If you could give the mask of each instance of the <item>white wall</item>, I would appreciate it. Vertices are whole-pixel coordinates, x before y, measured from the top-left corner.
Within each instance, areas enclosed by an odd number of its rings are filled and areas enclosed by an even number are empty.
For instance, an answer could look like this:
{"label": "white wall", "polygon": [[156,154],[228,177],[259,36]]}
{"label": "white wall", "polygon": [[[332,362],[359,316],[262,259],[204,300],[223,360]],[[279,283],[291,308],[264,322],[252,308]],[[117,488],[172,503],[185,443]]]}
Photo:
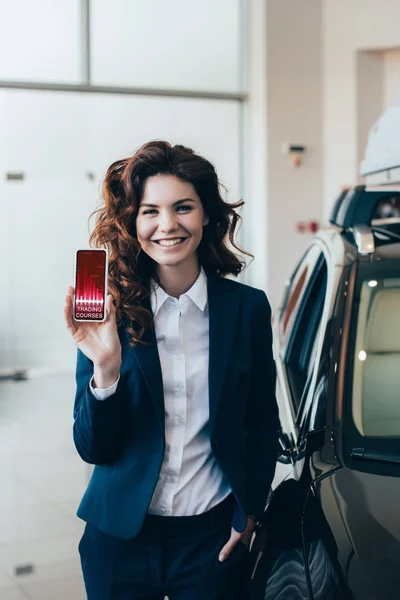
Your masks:
{"label": "white wall", "polygon": [[[357,50],[356,55],[356,101],[357,105],[356,112],[357,119],[356,123],[357,147],[357,155],[356,162],[358,166],[364,159],[364,155],[371,127],[376,121],[384,109],[384,66],[383,53],[379,51],[363,50]],[[360,183],[362,182],[361,176],[356,176]]]}
{"label": "white wall", "polygon": [[[383,52],[383,103],[385,109],[392,105],[396,101],[400,100],[400,49]],[[400,43],[400,34],[399,36],[399,45]]]}
{"label": "white wall", "polygon": [[268,289],[268,278],[267,233],[268,211],[267,200],[268,192],[267,183],[268,179],[267,158],[268,147],[267,138],[267,45],[266,4],[265,0],[250,0],[250,8],[248,34],[248,55],[245,57],[248,63],[248,82],[249,100],[242,108],[242,121],[243,143],[241,155],[244,184],[243,192],[245,203],[242,215],[243,219],[243,228],[242,243],[243,247],[254,255],[255,259],[244,273],[243,281],[264,290]]}
{"label": "white wall", "polygon": [[[400,47],[400,2],[396,0],[323,0],[323,14],[324,98],[323,102],[324,120],[324,211],[326,216],[343,185],[352,185],[358,181],[359,161],[360,150],[357,113],[364,99],[357,97],[357,51],[393,49]],[[368,95],[364,103],[370,102]]]}
{"label": "white wall", "polygon": [[[268,292],[274,309],[282,294],[284,282],[300,258],[310,240],[311,234],[298,234],[295,226],[297,221],[319,220],[322,213],[322,112],[321,7],[320,0],[267,0],[267,79],[268,95],[267,108],[268,130],[268,164],[268,220],[265,250],[268,257]],[[292,166],[289,156],[282,153],[282,146],[284,142],[306,146],[303,165],[297,168]]]}

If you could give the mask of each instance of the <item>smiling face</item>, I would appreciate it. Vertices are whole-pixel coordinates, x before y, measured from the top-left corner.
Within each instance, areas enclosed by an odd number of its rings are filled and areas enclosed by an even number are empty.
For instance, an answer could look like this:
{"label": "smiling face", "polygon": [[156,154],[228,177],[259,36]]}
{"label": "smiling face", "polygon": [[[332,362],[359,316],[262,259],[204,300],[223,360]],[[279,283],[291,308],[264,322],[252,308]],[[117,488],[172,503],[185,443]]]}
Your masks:
{"label": "smiling face", "polygon": [[196,251],[202,238],[203,227],[208,221],[201,202],[192,184],[181,180],[174,175],[160,174],[148,178],[145,183],[136,221],[137,238],[143,251],[157,263],[159,269],[171,267],[178,268],[194,267],[198,264]]}

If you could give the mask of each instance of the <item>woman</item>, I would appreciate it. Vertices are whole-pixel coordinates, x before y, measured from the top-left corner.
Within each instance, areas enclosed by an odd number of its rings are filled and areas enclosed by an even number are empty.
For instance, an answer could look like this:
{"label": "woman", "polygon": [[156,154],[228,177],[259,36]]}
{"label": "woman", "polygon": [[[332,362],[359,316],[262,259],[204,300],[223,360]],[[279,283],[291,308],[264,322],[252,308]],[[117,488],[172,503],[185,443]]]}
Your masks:
{"label": "woman", "polygon": [[264,293],[224,277],[239,274],[245,264],[227,247],[227,237],[235,249],[234,233],[239,217],[234,210],[244,203],[230,204],[223,201],[214,165],[186,147],[161,141],[145,144],[131,157],[116,162],[108,168],[103,187],[104,205],[97,210],[96,226],[90,238],[91,245],[109,247],[109,294],[106,301],[107,319],[104,323],[74,322],[72,315],[74,289],[70,286],[64,309],[67,326],[78,349],[74,419],[74,443],[83,460],[96,466],[77,513],[87,524],[79,547],[88,600],[162,600],[166,594],[170,600],[243,600],[248,549],[255,522],[263,512],[275,468],[278,424],[269,304]]}

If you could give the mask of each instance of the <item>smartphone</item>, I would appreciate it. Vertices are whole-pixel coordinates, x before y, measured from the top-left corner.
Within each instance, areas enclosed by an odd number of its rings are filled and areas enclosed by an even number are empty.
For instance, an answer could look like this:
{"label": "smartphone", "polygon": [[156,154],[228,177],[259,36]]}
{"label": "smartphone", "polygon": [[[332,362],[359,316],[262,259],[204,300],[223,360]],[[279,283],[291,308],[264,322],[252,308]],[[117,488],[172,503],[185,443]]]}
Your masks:
{"label": "smartphone", "polygon": [[108,268],[108,253],[106,249],[79,249],[76,253],[75,280],[74,317],[75,321],[96,322],[102,322],[106,320],[105,300],[107,296]]}

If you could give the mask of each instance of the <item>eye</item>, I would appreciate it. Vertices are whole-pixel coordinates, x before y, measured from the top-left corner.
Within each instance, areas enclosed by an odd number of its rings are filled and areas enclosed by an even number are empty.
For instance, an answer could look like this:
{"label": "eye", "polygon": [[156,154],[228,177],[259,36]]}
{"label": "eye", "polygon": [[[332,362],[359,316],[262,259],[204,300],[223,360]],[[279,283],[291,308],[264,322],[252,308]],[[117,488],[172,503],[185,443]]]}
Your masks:
{"label": "eye", "polygon": [[156,209],[147,209],[142,212],[143,215],[152,214],[156,212]]}
{"label": "eye", "polygon": [[178,211],[182,209],[185,211],[191,211],[192,209],[193,208],[189,205],[179,205],[177,209]]}

